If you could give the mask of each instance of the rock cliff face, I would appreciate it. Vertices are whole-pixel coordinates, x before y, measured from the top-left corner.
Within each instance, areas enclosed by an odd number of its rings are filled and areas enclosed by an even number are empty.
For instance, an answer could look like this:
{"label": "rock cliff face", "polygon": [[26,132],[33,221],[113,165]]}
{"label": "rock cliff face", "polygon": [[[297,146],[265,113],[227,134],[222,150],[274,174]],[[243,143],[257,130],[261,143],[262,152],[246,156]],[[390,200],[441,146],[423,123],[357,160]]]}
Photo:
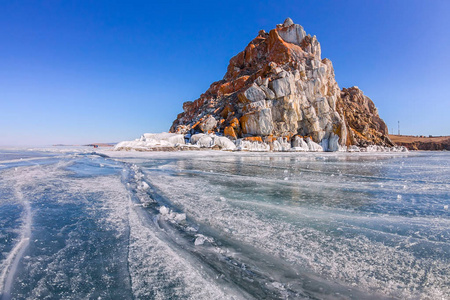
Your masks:
{"label": "rock cliff face", "polygon": [[321,60],[321,49],[316,37],[307,35],[302,27],[288,18],[268,33],[261,30],[256,38],[252,40],[244,50],[231,59],[226,73],[223,79],[212,84],[208,90],[193,102],[184,102],[183,107],[184,112],[178,115],[169,131],[176,133],[218,133],[235,140],[241,138],[252,141],[261,141],[270,144],[277,140],[278,144],[289,143],[294,147],[308,139],[321,145],[325,151],[334,151],[343,146],[355,145],[362,146],[372,145],[393,146],[387,135],[387,127],[379,116],[373,102],[356,87],[341,90],[336,82],[332,62],[325,58]]}
{"label": "rock cliff face", "polygon": [[362,91],[357,87],[355,86],[350,88],[343,88],[341,92],[340,97],[337,102],[337,110],[344,118],[347,124],[348,132],[347,145],[356,145],[360,147],[366,147],[373,144],[387,146],[394,146],[388,135],[388,128],[382,119],[378,116],[378,111],[371,99],[364,95]]}

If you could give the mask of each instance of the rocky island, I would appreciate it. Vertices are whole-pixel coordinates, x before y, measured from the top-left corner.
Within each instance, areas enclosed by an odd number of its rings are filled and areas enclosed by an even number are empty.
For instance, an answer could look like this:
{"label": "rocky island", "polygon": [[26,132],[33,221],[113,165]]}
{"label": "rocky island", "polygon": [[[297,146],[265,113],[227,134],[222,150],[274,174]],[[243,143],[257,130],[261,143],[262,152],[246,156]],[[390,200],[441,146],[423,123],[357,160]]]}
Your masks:
{"label": "rocky island", "polygon": [[211,84],[210,88],[197,99],[183,103],[183,112],[178,115],[170,129],[170,133],[156,134],[144,134],[141,138],[134,141],[119,143],[114,149],[119,150],[135,149],[143,151],[209,148],[231,150],[270,151],[406,151],[404,147],[397,148],[388,136],[388,128],[379,115],[374,103],[356,86],[340,89],[336,81],[332,63],[328,58],[321,59],[321,48],[317,38],[306,33],[302,27],[288,18],[269,32],[261,30],[245,49],[231,59],[223,79]]}

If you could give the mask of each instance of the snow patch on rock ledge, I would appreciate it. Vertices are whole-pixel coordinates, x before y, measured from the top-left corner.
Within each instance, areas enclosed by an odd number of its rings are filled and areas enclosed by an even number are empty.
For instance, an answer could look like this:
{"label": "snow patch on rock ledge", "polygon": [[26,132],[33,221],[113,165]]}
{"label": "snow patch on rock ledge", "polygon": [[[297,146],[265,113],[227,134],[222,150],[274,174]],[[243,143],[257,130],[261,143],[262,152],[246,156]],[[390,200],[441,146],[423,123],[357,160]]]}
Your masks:
{"label": "snow patch on rock ledge", "polygon": [[188,134],[165,133],[149,133],[143,134],[140,138],[133,141],[124,141],[117,144],[114,148],[115,151],[127,151],[131,150],[138,151],[167,151],[208,149],[234,151],[269,152],[284,152],[288,151],[299,152],[334,152],[338,151],[357,152],[408,152],[407,148],[403,147],[387,147],[375,145],[371,145],[367,147],[349,146],[348,148],[340,146],[337,141],[337,136],[332,135],[328,138],[322,140],[320,144],[316,143],[309,137],[304,138],[297,135],[289,141],[287,138],[279,138],[270,142],[266,142],[243,139],[238,139],[233,141],[226,137],[218,135],[201,133],[192,135]]}

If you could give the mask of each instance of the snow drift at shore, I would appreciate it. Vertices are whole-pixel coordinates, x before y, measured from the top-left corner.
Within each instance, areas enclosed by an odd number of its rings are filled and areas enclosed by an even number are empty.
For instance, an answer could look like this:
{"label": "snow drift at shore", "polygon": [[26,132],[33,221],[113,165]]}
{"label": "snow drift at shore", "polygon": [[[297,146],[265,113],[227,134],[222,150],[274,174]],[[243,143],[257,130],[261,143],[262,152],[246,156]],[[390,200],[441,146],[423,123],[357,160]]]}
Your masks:
{"label": "snow drift at shore", "polygon": [[288,151],[295,152],[321,152],[325,151],[330,152],[342,151],[353,152],[408,152],[407,148],[403,147],[388,147],[373,145],[364,148],[355,146],[345,147],[339,145],[338,140],[332,136],[328,139],[320,144],[315,143],[309,136],[304,138],[297,136],[291,140],[284,138],[278,138],[268,143],[252,138],[244,138],[233,141],[226,137],[214,134],[209,134],[199,133],[194,135],[162,132],[164,133],[145,133],[140,138],[133,141],[123,141],[117,144],[113,149],[117,151],[127,151],[131,150],[138,151],[168,151],[208,149],[234,151],[272,152],[284,152]]}

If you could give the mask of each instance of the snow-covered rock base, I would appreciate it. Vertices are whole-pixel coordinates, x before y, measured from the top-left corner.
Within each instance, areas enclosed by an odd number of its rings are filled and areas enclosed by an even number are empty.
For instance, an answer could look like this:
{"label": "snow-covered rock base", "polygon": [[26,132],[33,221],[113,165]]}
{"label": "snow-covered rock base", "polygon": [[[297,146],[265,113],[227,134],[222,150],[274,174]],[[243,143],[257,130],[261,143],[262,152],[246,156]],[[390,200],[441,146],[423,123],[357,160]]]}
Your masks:
{"label": "snow-covered rock base", "polygon": [[208,134],[200,133],[192,135],[188,134],[186,135],[167,132],[154,134],[148,133],[143,134],[140,138],[133,141],[124,141],[117,144],[114,148],[115,151],[127,150],[144,151],[166,151],[189,150],[212,149],[217,150],[240,151],[265,152],[273,151],[276,152],[284,152],[288,151],[299,152],[334,152],[339,151],[346,152],[408,152],[407,147],[388,147],[373,145],[364,148],[355,146],[343,147],[338,144],[338,135],[332,135],[328,138],[322,140],[320,144],[316,143],[309,137],[304,138],[297,136],[290,141],[285,138],[279,138],[269,143],[246,139],[238,139],[233,141],[226,137],[213,134]]}

